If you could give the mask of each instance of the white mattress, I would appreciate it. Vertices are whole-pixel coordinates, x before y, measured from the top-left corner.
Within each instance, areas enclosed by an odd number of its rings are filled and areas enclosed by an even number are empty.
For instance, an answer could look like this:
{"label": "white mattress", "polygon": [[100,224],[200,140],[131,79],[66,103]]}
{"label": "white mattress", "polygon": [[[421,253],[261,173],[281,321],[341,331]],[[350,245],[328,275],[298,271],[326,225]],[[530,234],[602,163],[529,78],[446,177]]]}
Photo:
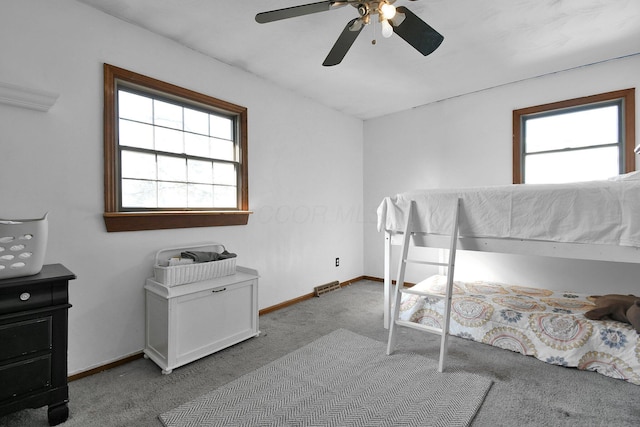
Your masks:
{"label": "white mattress", "polygon": [[453,227],[453,210],[457,199],[462,198],[462,207],[460,215],[460,235],[467,237],[485,237],[612,245],[640,247],[640,172],[634,172],[611,180],[564,184],[533,185],[529,184],[457,189],[412,191],[385,198],[378,208],[378,230],[403,231],[411,201],[416,201],[417,217],[412,230],[427,233],[449,235]]}

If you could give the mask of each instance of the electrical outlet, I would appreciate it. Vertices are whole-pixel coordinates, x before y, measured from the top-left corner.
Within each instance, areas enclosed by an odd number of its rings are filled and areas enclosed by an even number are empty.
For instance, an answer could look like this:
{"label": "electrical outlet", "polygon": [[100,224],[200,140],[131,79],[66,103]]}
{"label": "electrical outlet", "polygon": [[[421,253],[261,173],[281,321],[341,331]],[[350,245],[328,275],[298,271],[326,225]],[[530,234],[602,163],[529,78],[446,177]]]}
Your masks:
{"label": "electrical outlet", "polygon": [[340,263],[340,262],[339,258],[335,258],[335,266],[338,267],[339,267]]}

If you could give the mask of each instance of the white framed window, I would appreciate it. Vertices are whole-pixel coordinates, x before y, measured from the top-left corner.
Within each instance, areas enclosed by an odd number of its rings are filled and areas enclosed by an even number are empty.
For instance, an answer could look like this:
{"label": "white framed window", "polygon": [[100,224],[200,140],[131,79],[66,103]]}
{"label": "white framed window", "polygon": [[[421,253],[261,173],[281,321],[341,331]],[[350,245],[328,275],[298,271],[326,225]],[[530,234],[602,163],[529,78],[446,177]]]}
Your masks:
{"label": "white framed window", "polygon": [[635,169],[635,159],[633,151],[635,144],[635,120],[634,89],[613,92],[517,110],[513,114],[514,141],[513,146],[513,167],[514,183],[560,183],[606,179]]}

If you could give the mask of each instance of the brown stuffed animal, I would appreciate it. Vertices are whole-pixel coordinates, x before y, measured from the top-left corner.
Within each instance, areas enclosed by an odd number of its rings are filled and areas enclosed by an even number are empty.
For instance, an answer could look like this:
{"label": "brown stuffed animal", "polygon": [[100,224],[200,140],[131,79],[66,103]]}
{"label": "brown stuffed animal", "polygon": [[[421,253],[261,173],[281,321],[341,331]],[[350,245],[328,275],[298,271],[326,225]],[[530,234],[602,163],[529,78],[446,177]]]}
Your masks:
{"label": "brown stuffed animal", "polygon": [[631,324],[638,333],[640,333],[640,298],[633,295],[608,294],[601,296],[592,296],[587,298],[595,303],[595,308],[585,313],[585,317],[592,320],[609,319]]}

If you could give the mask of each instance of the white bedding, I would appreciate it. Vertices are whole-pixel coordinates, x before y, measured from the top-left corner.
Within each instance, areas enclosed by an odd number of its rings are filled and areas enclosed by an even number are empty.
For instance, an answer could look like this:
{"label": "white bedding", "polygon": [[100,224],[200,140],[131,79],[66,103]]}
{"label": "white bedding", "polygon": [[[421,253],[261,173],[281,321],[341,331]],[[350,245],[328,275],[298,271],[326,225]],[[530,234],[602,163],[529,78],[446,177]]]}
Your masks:
{"label": "white bedding", "polygon": [[533,185],[529,184],[457,189],[412,191],[385,198],[378,208],[378,230],[400,231],[404,228],[411,200],[416,202],[417,218],[413,225],[414,231],[446,235],[451,233],[455,202],[459,198],[463,199],[460,215],[460,235],[466,237],[487,237],[640,247],[640,173],[635,172],[611,180],[564,184]]}

